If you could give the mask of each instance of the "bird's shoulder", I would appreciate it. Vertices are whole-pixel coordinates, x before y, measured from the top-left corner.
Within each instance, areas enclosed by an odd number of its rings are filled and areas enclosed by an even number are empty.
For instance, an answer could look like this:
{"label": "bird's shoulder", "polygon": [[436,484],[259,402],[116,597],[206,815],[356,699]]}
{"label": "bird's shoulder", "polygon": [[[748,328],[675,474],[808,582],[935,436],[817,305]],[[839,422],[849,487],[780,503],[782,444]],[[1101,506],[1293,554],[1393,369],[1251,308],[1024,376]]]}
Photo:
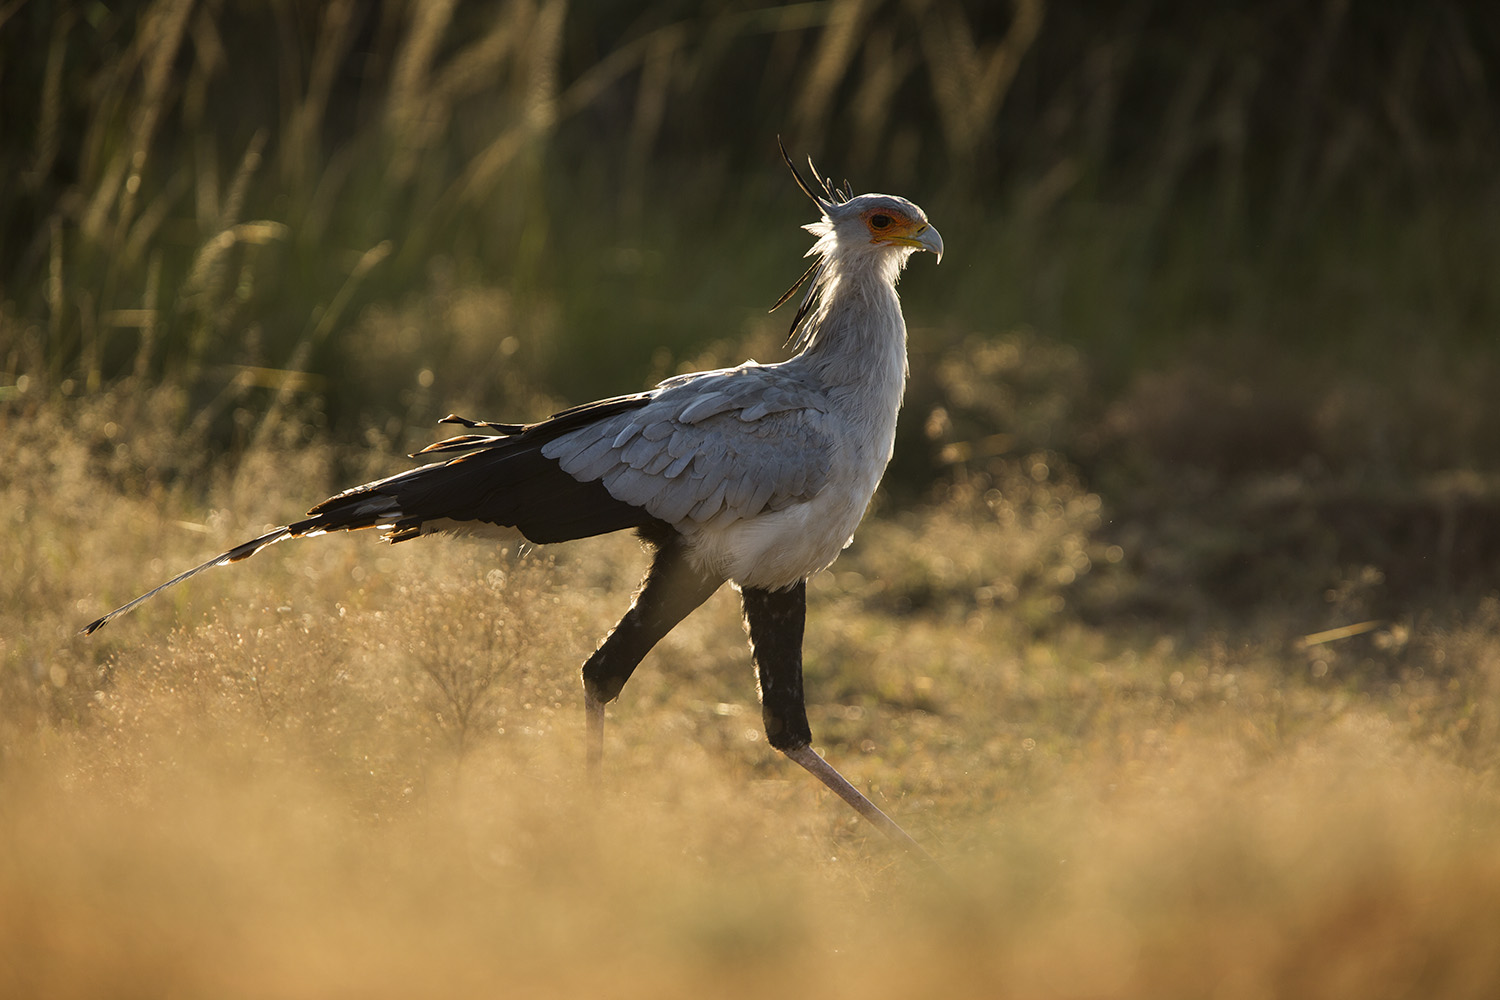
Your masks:
{"label": "bird's shoulder", "polygon": [[742,422],[755,422],[770,414],[799,410],[814,414],[827,412],[827,401],[821,385],[813,374],[802,367],[786,363],[764,365],[751,361],[735,367],[676,376],[660,383],[653,392],[652,409],[658,414],[673,414],[676,419],[689,424],[701,422],[722,413],[734,412]]}
{"label": "bird's shoulder", "polygon": [[828,399],[814,376],[786,364],[765,365],[749,362],[738,367],[673,376],[645,394],[645,401],[627,410],[604,411],[600,418],[577,428],[547,449],[549,458],[576,453],[608,438],[612,449],[623,449],[638,437],[653,442],[677,438],[677,449],[690,445],[696,449],[715,443],[729,447],[734,442],[790,435],[801,437],[821,429],[829,412]]}

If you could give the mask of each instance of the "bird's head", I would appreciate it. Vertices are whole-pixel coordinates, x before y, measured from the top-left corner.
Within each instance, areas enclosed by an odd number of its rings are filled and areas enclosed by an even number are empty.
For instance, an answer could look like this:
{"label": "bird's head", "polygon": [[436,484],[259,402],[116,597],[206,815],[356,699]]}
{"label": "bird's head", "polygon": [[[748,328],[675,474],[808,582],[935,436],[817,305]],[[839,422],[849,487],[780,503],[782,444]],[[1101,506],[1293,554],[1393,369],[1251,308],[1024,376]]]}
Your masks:
{"label": "bird's head", "polygon": [[823,290],[844,274],[864,274],[889,283],[893,288],[910,255],[923,250],[934,252],[941,261],[944,241],[918,205],[902,197],[874,193],[854,196],[847,180],[842,191],[820,175],[810,157],[808,161],[814,183],[809,185],[777,139],[783,157],[800,188],[820,210],[821,219],[803,227],[819,239],[807,254],[816,260],[771,308],[773,312],[807,283],[807,291],[792,321],[787,341],[796,350],[806,349],[816,337],[817,324],[808,321]]}
{"label": "bird's head", "polygon": [[822,212],[823,218],[804,227],[822,240],[830,238],[844,253],[861,253],[865,248],[894,252],[902,264],[912,253],[925,250],[935,253],[940,263],[943,252],[943,239],[918,205],[900,196],[875,193],[854,196],[847,181],[843,190],[834,187],[830,180],[821,178],[810,157],[808,163],[814,183],[810,185],[793,164],[783,145],[781,152],[798,185]]}

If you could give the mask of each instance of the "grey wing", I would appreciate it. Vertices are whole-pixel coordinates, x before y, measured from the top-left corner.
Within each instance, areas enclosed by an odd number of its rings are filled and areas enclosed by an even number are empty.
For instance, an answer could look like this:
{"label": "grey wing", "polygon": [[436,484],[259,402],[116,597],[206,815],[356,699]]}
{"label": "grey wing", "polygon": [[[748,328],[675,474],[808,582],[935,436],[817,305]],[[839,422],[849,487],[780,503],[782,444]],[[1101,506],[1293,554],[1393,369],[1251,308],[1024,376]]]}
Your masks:
{"label": "grey wing", "polygon": [[668,524],[705,523],[718,518],[737,520],[812,498],[825,485],[835,446],[823,397],[817,387],[774,366],[749,366],[667,381],[649,405],[598,422],[550,442],[543,451],[573,477],[585,481],[600,480],[614,498],[641,508]]}

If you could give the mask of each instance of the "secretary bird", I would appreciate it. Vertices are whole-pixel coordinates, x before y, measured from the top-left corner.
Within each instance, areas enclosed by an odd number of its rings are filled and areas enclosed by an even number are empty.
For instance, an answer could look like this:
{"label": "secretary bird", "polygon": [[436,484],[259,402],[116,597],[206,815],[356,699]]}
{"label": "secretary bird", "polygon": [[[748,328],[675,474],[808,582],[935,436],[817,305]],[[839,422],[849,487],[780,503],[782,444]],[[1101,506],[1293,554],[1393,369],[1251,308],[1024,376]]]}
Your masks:
{"label": "secretary bird", "polygon": [[741,593],[768,743],[811,773],[918,860],[932,863],[916,842],[813,750],[803,690],[802,655],[807,577],[829,566],[852,539],[891,456],[907,372],[906,329],[896,290],[897,279],[913,253],[926,250],[941,258],[944,243],[919,206],[901,197],[839,190],[809,162],[815,184],[807,183],[782,147],[782,157],[822,218],[803,227],[818,239],[806,255],[816,259],[776,306],[809,285],[790,327],[794,356],[785,361],[674,376],[646,391],[583,404],[529,425],[475,421],[452,415],[443,420],[476,431],[435,443],[417,454],[463,454],[348,490],[313,506],[308,516],[237,546],[87,625],[86,635],[156,594],[213,566],[237,562],[281,540],[374,527],[391,543],[483,523],[516,528],[533,543],[557,542],[634,528],[655,554],[629,610],[583,665],[587,772],[597,781],[602,759],[604,712],[653,645],[727,581]]}

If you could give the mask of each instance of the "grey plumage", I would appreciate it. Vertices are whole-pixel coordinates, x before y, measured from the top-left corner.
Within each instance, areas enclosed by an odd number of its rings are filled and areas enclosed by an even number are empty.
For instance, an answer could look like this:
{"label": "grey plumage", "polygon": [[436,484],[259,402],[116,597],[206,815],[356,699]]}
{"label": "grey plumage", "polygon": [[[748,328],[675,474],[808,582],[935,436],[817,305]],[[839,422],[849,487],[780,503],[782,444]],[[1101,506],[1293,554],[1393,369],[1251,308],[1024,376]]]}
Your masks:
{"label": "grey plumage", "polygon": [[[264,535],[269,540],[375,527],[393,542],[476,522],[516,527],[532,541],[549,542],[627,528],[669,528],[684,538],[687,556],[699,570],[744,586],[786,587],[829,564],[852,537],[890,456],[906,372],[905,329],[893,285],[909,254],[925,248],[941,256],[942,242],[919,208],[901,197],[840,192],[827,182],[796,177],[824,215],[806,228],[816,236],[806,295],[792,327],[798,351],[790,360],[674,376],[650,390],[570,408],[534,424],[445,418],[473,432],[440,441],[421,454],[460,456],[348,490],[312,508],[307,518]],[[257,539],[182,576],[244,557],[271,542]],[[89,625],[90,631],[139,603],[139,599]]]}
{"label": "grey plumage", "polygon": [[833,436],[822,427],[827,414],[821,395],[796,371],[781,366],[748,364],[735,368],[669,379],[650,393],[647,404],[558,437],[541,449],[544,456],[556,460],[562,469],[579,480],[601,480],[611,495],[667,523],[743,520],[808,498],[824,485],[834,446]]}
{"label": "grey plumage", "polygon": [[153,595],[210,567],[238,561],[277,541],[341,530],[377,529],[391,542],[484,524],[512,527],[539,544],[634,528],[656,549],[653,564],[631,608],[583,667],[591,771],[602,756],[603,705],[614,698],[650,647],[727,580],[741,591],[754,646],[768,740],[910,850],[921,849],[811,749],[801,681],[801,640],[807,577],[828,566],[851,540],[891,456],[906,374],[906,329],[894,286],[910,255],[923,249],[942,255],[942,240],[919,207],[902,197],[837,190],[825,179],[810,184],[792,167],[797,183],[819,208],[821,219],[804,227],[815,236],[813,263],[780,301],[808,288],[790,327],[794,356],[784,361],[675,376],[649,390],[577,406],[530,425],[446,417],[470,432],[436,443],[419,454],[447,459],[345,491],[313,507],[306,517],[231,549],[84,627],[90,633]]}

